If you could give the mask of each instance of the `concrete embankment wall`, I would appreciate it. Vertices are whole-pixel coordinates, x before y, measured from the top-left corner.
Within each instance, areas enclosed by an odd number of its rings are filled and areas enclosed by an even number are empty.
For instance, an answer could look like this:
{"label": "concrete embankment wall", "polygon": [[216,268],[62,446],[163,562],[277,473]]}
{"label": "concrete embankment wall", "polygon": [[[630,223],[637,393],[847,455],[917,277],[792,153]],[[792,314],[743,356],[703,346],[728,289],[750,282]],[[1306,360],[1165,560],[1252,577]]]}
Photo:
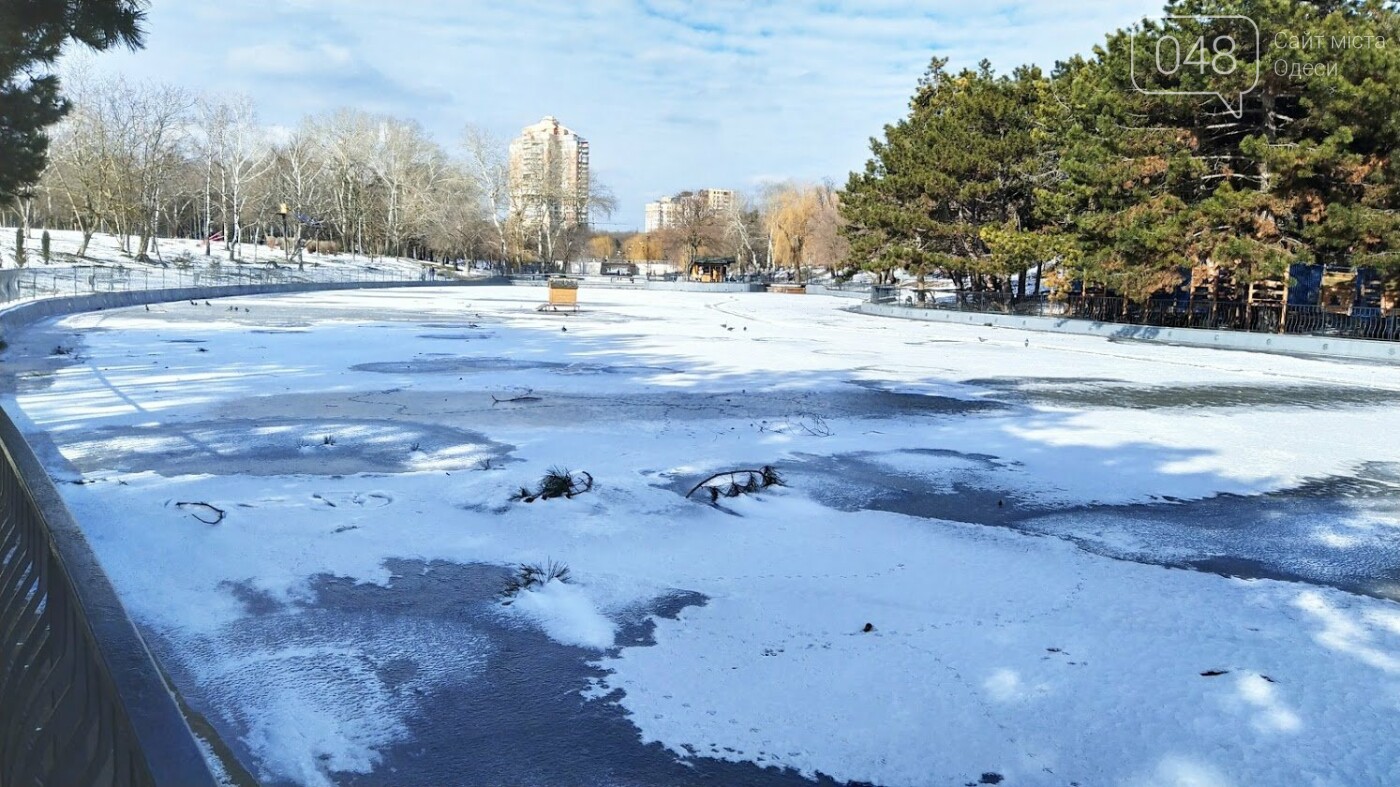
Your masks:
{"label": "concrete embankment wall", "polygon": [[870,299],[870,288],[866,287],[858,289],[837,289],[829,288],[823,285],[815,284],[808,284],[805,288],[807,294],[852,298],[866,300]]}
{"label": "concrete embankment wall", "polygon": [[1099,336],[1112,340],[1152,342],[1175,345],[1328,357],[1343,359],[1400,362],[1400,343],[1394,342],[1316,336],[1182,328],[1172,328],[1101,322],[1083,319],[951,311],[880,304],[863,303],[852,307],[854,311],[872,315],[936,322],[1059,333]]}
{"label": "concrete embankment wall", "polygon": [[679,281],[669,282],[650,281],[645,283],[645,289],[651,290],[670,291],[724,293],[743,292],[762,292],[766,289],[765,285],[758,283],[730,282],[714,283],[692,282]]}

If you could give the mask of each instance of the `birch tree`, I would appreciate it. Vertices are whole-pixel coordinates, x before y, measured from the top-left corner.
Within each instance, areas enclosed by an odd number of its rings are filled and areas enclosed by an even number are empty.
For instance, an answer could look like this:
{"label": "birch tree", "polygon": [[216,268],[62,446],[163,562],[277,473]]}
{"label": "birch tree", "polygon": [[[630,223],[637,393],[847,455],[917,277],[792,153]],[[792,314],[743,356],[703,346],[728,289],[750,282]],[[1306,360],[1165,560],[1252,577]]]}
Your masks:
{"label": "birch tree", "polygon": [[459,145],[462,154],[466,174],[471,179],[493,232],[499,259],[503,262],[509,258],[509,236],[507,228],[507,220],[510,208],[509,171],[505,143],[478,126],[469,124],[464,128]]}
{"label": "birch tree", "polygon": [[266,173],[272,161],[266,131],[258,122],[257,112],[250,97],[246,95],[237,95],[223,105],[218,114],[226,118],[219,148],[220,169],[223,175],[225,215],[230,226],[225,238],[229,261],[235,260],[243,235],[243,221],[254,181]]}
{"label": "birch tree", "polygon": [[128,84],[119,79],[114,83],[121,95],[109,97],[109,102],[119,107],[118,157],[125,166],[126,186],[123,190],[124,202],[119,213],[127,222],[126,231],[138,235],[139,244],[133,255],[139,261],[146,261],[155,235],[155,226],[163,198],[175,172],[182,166],[188,114],[193,105],[189,93],[177,87],[157,84]]}

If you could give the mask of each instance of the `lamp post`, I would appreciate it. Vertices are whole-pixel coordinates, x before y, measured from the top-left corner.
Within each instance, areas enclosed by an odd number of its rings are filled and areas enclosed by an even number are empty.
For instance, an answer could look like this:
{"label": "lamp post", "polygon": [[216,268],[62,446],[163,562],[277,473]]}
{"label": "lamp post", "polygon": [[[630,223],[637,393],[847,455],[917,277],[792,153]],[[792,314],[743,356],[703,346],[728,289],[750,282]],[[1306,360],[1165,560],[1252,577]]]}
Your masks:
{"label": "lamp post", "polygon": [[290,263],[291,255],[290,239],[287,219],[289,211],[289,207],[287,203],[280,203],[277,213],[281,218],[283,229],[283,233],[282,242],[287,261]]}

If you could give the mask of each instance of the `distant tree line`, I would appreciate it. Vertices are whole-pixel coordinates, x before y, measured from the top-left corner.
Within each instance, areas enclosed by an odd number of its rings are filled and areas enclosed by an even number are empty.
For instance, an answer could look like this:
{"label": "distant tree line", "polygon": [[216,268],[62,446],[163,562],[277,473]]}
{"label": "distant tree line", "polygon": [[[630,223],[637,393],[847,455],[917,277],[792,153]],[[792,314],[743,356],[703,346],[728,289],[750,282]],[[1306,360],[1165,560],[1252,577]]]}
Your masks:
{"label": "distant tree line", "polygon": [[[14,0],[0,6],[0,215],[16,215],[26,235],[33,225],[80,231],[82,257],[96,232],[113,233],[133,259],[159,256],[159,237],[205,238],[208,252],[238,259],[247,243],[275,247],[264,259],[289,258],[304,248],[438,259],[492,260],[508,268],[559,269],[580,258],[671,262],[681,268],[699,256],[732,256],[743,271],[788,269],[799,278],[807,270],[836,268],[848,255],[836,191],[828,184],[779,183],[737,198],[725,211],[683,199],[673,225],[651,233],[597,232],[574,222],[530,222],[522,215],[530,200],[511,192],[505,142],[470,124],[450,150],[436,142],[414,121],[350,109],[311,115],[293,129],[267,127],[250,97],[241,94],[197,95],[177,85],[133,81],[96,72],[88,60],[68,58],[61,85],[55,64],[72,42],[95,51],[142,44],[146,0]],[[607,188],[594,182],[583,207],[586,215],[610,216],[617,203]]]}
{"label": "distant tree line", "polygon": [[243,243],[266,243],[288,257],[311,242],[321,249],[428,259],[477,259],[519,264],[538,258],[539,252],[511,221],[504,144],[469,126],[454,149],[445,149],[413,121],[348,108],[307,117],[292,130],[265,126],[251,98],[242,95],[196,96],[179,86],[141,82],[97,74],[80,64],[64,77],[71,110],[51,129],[47,162],[22,209],[24,221],[80,230],[85,241],[100,230],[118,235],[125,250],[140,260],[152,255],[152,239],[168,236],[215,238],[208,246],[233,259]]}
{"label": "distant tree line", "polygon": [[798,279],[813,271],[835,269],[844,265],[850,249],[841,233],[842,220],[838,207],[840,195],[830,184],[787,181],[770,184],[753,194],[736,193],[734,203],[724,210],[711,210],[700,194],[685,194],[676,200],[670,226],[649,232],[619,234],[613,243],[599,241],[593,249],[595,257],[608,250],[631,262],[667,260],[683,269],[693,259],[708,257],[732,257],[741,272],[771,272],[785,270]]}
{"label": "distant tree line", "polygon": [[[884,128],[863,171],[852,173],[840,201],[852,266],[888,277],[896,270],[950,277],[959,289],[1025,296],[1027,276],[1047,265],[1046,277],[1138,301],[1181,284],[1191,270],[1236,289],[1257,282],[1286,280],[1292,263],[1372,268],[1393,282],[1400,274],[1400,164],[1391,155],[1400,145],[1400,12],[1381,0],[1238,0],[1175,0],[1162,14],[1181,18],[1115,31],[1091,54],[1060,62],[1049,76],[1030,66],[999,76],[988,63],[954,73],[937,57],[917,85],[907,116]],[[1243,15],[1258,24],[1258,38],[1237,19],[1207,18],[1203,15]]]}
{"label": "distant tree line", "polygon": [[[489,260],[508,270],[559,270],[577,260],[669,261],[680,269],[699,256],[732,256],[744,271],[790,270],[793,276],[838,266],[848,254],[837,206],[839,195],[829,184],[776,183],[752,195],[739,194],[731,207],[717,212],[695,199],[681,200],[673,225],[651,233],[601,232],[571,222],[531,222],[522,209],[528,201],[512,193],[505,142],[470,124],[451,148],[440,145],[412,120],[348,109],[310,115],[292,129],[266,126],[250,96],[236,94],[197,96],[180,87],[96,73],[86,60],[69,63],[63,82],[70,109],[48,132],[47,157],[33,184],[14,203],[23,223],[81,231],[80,257],[98,231],[116,234],[122,249],[138,260],[157,256],[159,237],[210,238],[208,252],[238,259],[245,243],[275,247],[263,260],[291,257],[303,248],[429,259]],[[585,209],[591,214],[609,216],[617,203],[605,186],[593,184]]]}

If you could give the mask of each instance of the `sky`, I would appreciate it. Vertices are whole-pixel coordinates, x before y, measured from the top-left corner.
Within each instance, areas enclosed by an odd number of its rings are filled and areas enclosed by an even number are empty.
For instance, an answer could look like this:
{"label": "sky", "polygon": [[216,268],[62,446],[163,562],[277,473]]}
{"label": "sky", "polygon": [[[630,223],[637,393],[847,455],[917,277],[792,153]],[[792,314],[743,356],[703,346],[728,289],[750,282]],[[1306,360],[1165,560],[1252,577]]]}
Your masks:
{"label": "sky", "polygon": [[455,145],[466,123],[478,125],[506,141],[545,115],[553,115],[590,142],[592,171],[619,199],[618,213],[598,220],[599,229],[639,229],[647,201],[686,189],[731,188],[750,192],[777,180],[832,181],[839,186],[868,159],[868,139],[902,116],[918,79],[934,55],[949,58],[954,69],[988,59],[1000,73],[1029,62],[1048,68],[1075,53],[1088,53],[1108,32],[1160,12],[1161,0],[1042,0],[1038,2],[943,0],[599,0],[595,2],[404,0],[153,0],[144,51],[102,53],[92,67],[132,78],[171,82],[205,95],[240,91],[254,96],[263,123],[293,128],[304,116],[348,106],[416,120],[446,147]]}

